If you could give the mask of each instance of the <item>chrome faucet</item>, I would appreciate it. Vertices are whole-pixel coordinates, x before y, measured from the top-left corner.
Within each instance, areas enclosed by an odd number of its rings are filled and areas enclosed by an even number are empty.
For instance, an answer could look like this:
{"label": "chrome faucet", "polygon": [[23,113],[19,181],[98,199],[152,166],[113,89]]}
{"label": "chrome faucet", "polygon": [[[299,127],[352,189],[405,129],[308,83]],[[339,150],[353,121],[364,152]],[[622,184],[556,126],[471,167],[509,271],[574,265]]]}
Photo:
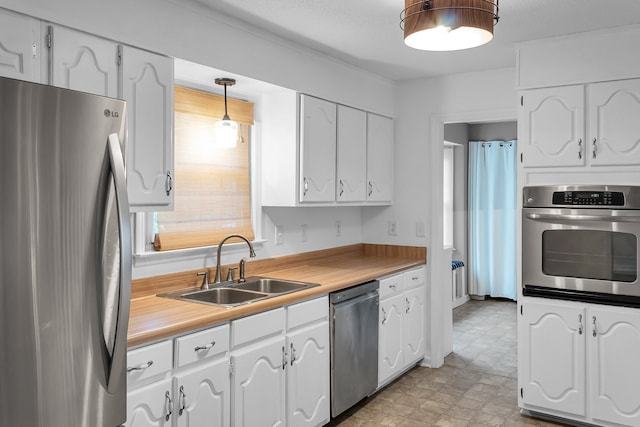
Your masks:
{"label": "chrome faucet", "polygon": [[[237,238],[241,239],[245,241],[249,247],[250,251],[250,257],[255,257],[256,255],[253,247],[251,243],[247,238],[242,235],[238,234],[231,234],[222,239],[222,241],[218,244],[217,255],[216,271],[214,283],[216,284],[221,283],[221,250],[224,243],[229,239],[233,238]],[[240,277],[243,278],[243,273]]]}

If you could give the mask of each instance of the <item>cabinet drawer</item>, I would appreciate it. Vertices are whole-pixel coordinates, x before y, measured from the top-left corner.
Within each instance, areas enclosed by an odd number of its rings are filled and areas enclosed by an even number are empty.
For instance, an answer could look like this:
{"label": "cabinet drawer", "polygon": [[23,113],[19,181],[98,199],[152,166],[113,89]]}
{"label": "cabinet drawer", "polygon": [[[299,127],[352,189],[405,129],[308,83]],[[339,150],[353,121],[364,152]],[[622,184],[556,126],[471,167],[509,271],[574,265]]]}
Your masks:
{"label": "cabinet drawer", "polygon": [[408,271],[403,274],[404,278],[404,283],[405,289],[410,289],[422,285],[424,285],[425,281],[425,268],[420,268]]}
{"label": "cabinet drawer", "polygon": [[287,329],[295,328],[317,320],[327,319],[329,310],[328,297],[324,296],[319,298],[291,305],[292,306],[287,307]]}
{"label": "cabinet drawer", "polygon": [[159,375],[166,373],[172,369],[173,341],[169,340],[147,346],[134,350],[128,352],[127,359],[127,380],[129,385],[133,384],[138,381],[144,380]]}
{"label": "cabinet drawer", "polygon": [[402,273],[397,275],[392,276],[379,280],[379,295],[381,299],[394,295],[402,293],[403,289],[403,277]]}
{"label": "cabinet drawer", "polygon": [[229,324],[219,326],[175,339],[176,347],[175,351],[176,359],[176,367],[181,367],[197,361],[203,360],[227,352],[229,348]]}
{"label": "cabinet drawer", "polygon": [[254,315],[231,322],[231,334],[232,348],[255,340],[282,333],[285,326],[285,308],[279,308]]}

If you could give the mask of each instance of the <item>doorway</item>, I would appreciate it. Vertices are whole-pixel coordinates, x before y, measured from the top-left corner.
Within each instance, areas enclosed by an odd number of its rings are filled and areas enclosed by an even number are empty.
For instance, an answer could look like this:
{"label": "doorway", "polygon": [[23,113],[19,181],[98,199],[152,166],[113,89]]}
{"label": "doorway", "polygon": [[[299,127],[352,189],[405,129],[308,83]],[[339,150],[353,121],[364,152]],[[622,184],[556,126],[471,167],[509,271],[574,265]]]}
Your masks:
{"label": "doorway", "polygon": [[[453,351],[453,326],[452,279],[451,260],[444,248],[443,223],[443,207],[444,200],[443,193],[443,164],[445,132],[445,125],[455,124],[474,125],[508,122],[515,124],[517,119],[517,110],[509,109],[435,115],[431,117],[431,139],[434,143],[430,144],[430,155],[432,159],[431,178],[434,187],[431,196],[432,202],[430,216],[430,229],[432,238],[430,252],[430,279],[432,284],[430,306],[431,312],[430,321],[428,326],[432,339],[431,367],[441,367],[444,363],[444,357]],[[488,128],[481,126],[474,131],[483,132]],[[482,137],[482,134],[476,134],[475,137]],[[466,142],[470,139],[467,133]]]}

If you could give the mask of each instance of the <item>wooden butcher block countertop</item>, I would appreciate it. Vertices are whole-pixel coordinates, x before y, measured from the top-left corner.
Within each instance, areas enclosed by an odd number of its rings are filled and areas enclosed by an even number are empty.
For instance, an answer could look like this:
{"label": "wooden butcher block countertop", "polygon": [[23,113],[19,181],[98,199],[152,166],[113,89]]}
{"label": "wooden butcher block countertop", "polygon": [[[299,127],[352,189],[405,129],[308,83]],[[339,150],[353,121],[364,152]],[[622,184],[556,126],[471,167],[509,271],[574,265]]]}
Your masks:
{"label": "wooden butcher block countertop", "polygon": [[[198,279],[194,271],[134,280],[133,284],[127,346],[133,347],[207,327],[220,323],[325,294],[424,264],[426,260],[426,248],[382,245],[358,244],[344,247],[255,261],[247,263],[247,276],[259,276],[315,283],[319,286],[230,308],[177,300],[155,296],[157,294],[195,286]],[[210,270],[210,277],[214,277],[215,267]]]}

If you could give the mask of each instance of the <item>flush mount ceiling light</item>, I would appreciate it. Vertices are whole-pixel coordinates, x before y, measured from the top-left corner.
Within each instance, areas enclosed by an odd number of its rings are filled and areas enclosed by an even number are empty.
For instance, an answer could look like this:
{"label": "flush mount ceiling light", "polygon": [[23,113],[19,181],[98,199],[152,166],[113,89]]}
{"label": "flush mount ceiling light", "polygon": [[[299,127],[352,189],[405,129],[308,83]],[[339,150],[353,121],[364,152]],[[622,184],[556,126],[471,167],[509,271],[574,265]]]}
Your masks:
{"label": "flush mount ceiling light", "polygon": [[494,24],[498,22],[498,0],[405,0],[405,8],[401,14],[401,27],[404,31],[404,41],[407,46],[421,50],[438,51],[449,51],[466,49],[482,45],[492,40]]}
{"label": "flush mount ceiling light", "polygon": [[236,147],[238,131],[238,126],[237,122],[231,120],[227,112],[227,86],[232,86],[236,83],[235,79],[227,78],[216,78],[214,83],[224,86],[224,114],[223,118],[215,123],[214,131],[215,133],[215,142],[217,147],[222,148],[232,148]]}

